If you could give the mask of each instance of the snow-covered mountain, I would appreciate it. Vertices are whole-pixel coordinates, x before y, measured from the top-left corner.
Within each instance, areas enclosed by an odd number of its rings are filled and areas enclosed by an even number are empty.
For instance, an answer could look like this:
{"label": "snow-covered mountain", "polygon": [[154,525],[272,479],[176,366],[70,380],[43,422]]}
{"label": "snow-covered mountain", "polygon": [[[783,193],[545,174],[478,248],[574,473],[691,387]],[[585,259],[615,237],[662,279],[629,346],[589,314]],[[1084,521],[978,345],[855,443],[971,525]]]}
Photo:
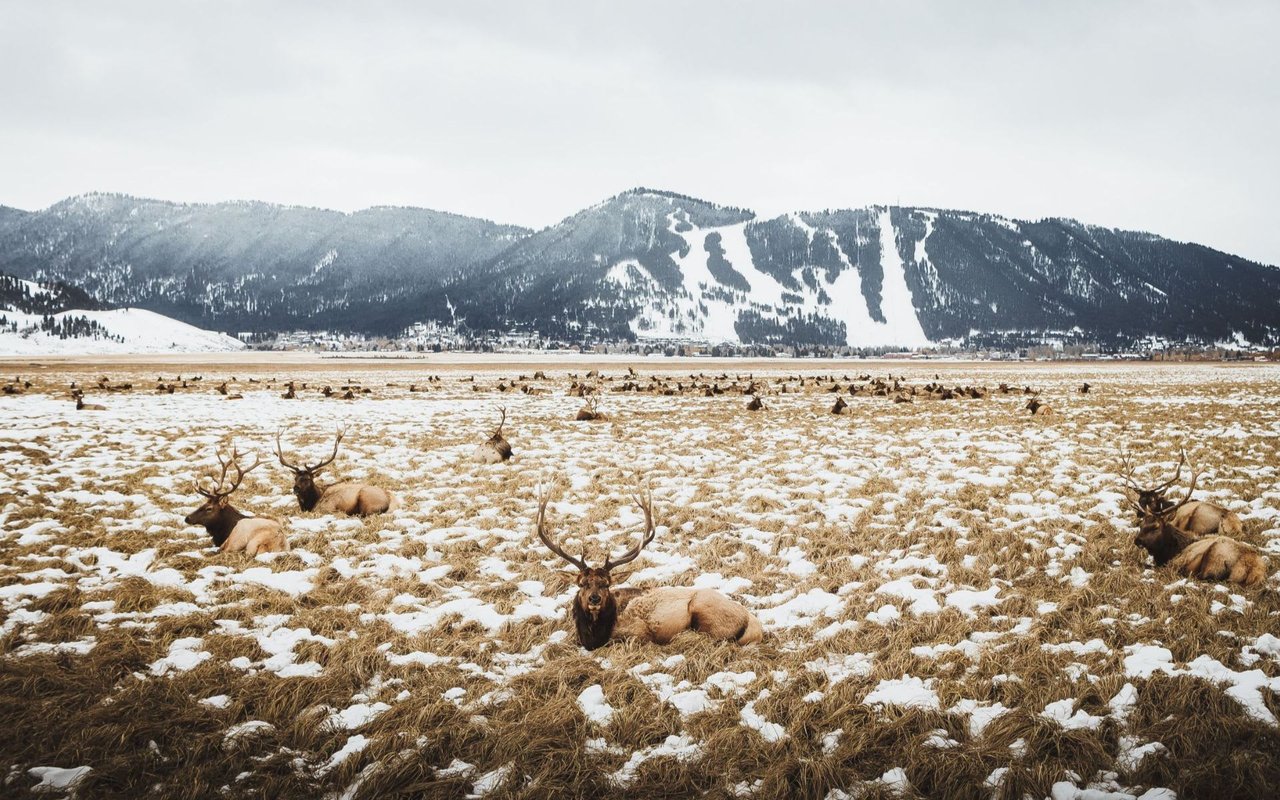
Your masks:
{"label": "snow-covered mountain", "polygon": [[527,229],[424,209],[381,207],[352,213],[251,202],[188,204],[96,193],[70,198],[39,212],[0,212],[0,271],[26,279],[72,283],[108,305],[146,308],[202,327],[233,331],[302,328],[360,329],[424,287],[436,284],[455,269],[501,251],[528,233]]}
{"label": "snow-covered mountain", "polygon": [[798,212],[760,221],[753,213],[670,193],[642,189],[626,192],[528,237],[497,257],[454,276],[438,291],[423,294],[423,307],[433,318],[463,320],[473,327],[500,329],[523,326],[560,336],[687,337],[721,341],[910,346],[993,333],[1083,330],[1100,337],[1276,341],[1280,335],[1280,270],[1197,245],[1059,219],[1031,222],[960,211],[897,207]]}
{"label": "snow-covered mountain", "polygon": [[246,346],[239,340],[221,333],[204,330],[154,312],[137,308],[105,309],[78,290],[62,284],[42,285],[0,274],[0,355],[144,353],[163,352],[210,352],[239,350]]}
{"label": "snow-covered mountain", "polygon": [[1026,221],[964,211],[903,207],[877,207],[792,213],[772,218],[670,192],[636,189],[618,195],[538,232],[421,209],[376,209],[352,214],[247,203],[184,205],[110,195],[87,195],[35,213],[4,209],[0,217],[0,268],[25,278],[64,280],[113,305],[131,304],[222,330],[336,329],[390,335],[415,322],[435,321],[475,330],[523,330],[566,339],[671,337],[750,343],[901,346],[1020,333],[1081,330],[1099,338],[1131,339],[1143,337],[1280,343],[1280,270],[1198,245],[1060,219]]}

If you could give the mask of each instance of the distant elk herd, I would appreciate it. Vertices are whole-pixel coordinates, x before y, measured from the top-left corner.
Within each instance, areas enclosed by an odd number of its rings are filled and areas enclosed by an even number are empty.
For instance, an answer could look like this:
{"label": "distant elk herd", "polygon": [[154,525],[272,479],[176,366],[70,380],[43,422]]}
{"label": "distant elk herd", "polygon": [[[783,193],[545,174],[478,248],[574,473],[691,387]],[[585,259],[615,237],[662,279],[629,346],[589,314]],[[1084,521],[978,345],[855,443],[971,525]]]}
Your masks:
{"label": "distant elk herd", "polygon": [[[761,623],[741,604],[712,589],[675,587],[644,589],[616,586],[613,570],[632,562],[656,535],[651,493],[635,496],[646,527],[636,546],[596,567],[568,553],[546,529],[547,498],[540,490],[535,525],[536,535],[550,551],[576,568],[577,591],[571,613],[582,646],[592,650],[615,638],[638,638],[663,644],[685,629],[744,644],[761,640]],[[1138,530],[1134,542],[1150,554],[1155,564],[1192,578],[1257,586],[1267,580],[1267,561],[1256,549],[1236,539],[1244,531],[1239,516],[1220,505],[1192,497],[1201,473],[1193,468],[1187,490],[1177,499],[1169,495],[1188,463],[1183,452],[1171,479],[1148,487],[1138,483],[1129,455],[1122,451],[1120,474],[1127,503],[1134,514]],[[1036,389],[1002,384],[995,388],[942,384],[936,375],[930,383],[911,386],[903,377],[859,375],[857,379],[803,376],[768,380],[745,377],[690,375],[688,381],[656,376],[643,379],[631,368],[623,378],[605,377],[593,369],[582,379],[571,372],[569,394],[584,400],[573,420],[587,422],[608,420],[600,406],[604,392],[711,396],[735,394],[749,396],[746,411],[767,412],[764,396],[818,391],[836,395],[828,413],[845,416],[854,410],[846,398],[883,398],[894,403],[984,399],[992,395],[1025,395],[1024,411],[1037,418],[1054,414]],[[187,524],[204,526],[219,551],[255,554],[288,550],[283,524],[273,519],[244,514],[228,502],[246,475],[262,463],[241,466],[241,454],[233,448],[229,458],[215,452],[220,469],[194,488],[206,501],[184,519]],[[327,457],[312,464],[290,461],[278,432],[274,446],[278,463],[293,474],[292,490],[301,511],[363,517],[397,510],[400,502],[392,491],[363,482],[322,483],[318,478],[336,459],[346,431],[339,431]],[[472,461],[490,466],[511,460],[513,448],[504,435],[508,411],[499,407],[497,426],[472,452]],[[539,370],[532,377],[498,381],[496,391],[547,395],[546,374]],[[315,390],[322,397],[352,400],[373,391],[350,380],[336,390],[330,384]],[[197,388],[202,377],[157,379],[157,395]],[[83,387],[72,382],[69,393],[80,411],[102,411],[104,405],[85,403]],[[292,380],[285,383],[281,399],[297,399],[309,385]],[[104,377],[95,386],[101,392],[128,392],[133,384],[117,384]],[[442,378],[431,376],[424,385],[409,384],[409,393],[438,390]],[[16,379],[3,387],[4,394],[23,394],[32,383]],[[224,380],[214,390],[228,400],[244,398]],[[473,375],[459,380],[481,390]],[[1087,395],[1093,388],[1086,382],[1075,391]]]}

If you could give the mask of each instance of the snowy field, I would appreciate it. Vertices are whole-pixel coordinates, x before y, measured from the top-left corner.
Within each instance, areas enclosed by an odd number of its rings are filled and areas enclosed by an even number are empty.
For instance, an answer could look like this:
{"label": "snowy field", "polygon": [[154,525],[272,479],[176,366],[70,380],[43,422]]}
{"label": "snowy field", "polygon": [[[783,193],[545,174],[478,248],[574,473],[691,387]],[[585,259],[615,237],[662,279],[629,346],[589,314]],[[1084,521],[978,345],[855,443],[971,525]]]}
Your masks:
{"label": "snowy field", "polygon": [[[5,797],[710,797],[1172,798],[1277,796],[1280,777],[1280,369],[1262,366],[1066,366],[862,363],[827,368],[781,363],[767,374],[766,411],[748,414],[744,395],[614,393],[626,371],[607,368],[599,423],[572,422],[583,400],[566,395],[575,365],[547,364],[536,394],[497,390],[516,371],[474,373],[463,363],[104,367],[86,361],[31,372],[32,389],[0,400],[0,743]],[[628,584],[714,586],[743,601],[764,623],[765,641],[745,648],[685,633],[666,646],[617,642],[587,653],[565,617],[575,590],[563,564],[532,533],[538,483],[551,487],[550,523],[573,552],[618,552],[634,543],[641,519],[629,496],[641,482],[653,486],[658,537],[630,568]],[[1137,546],[1116,473],[1122,443],[1152,479],[1172,471],[1180,444],[1203,473],[1197,495],[1226,504],[1244,518],[1244,540],[1270,554],[1270,579],[1258,590],[1184,580],[1155,567]],[[231,442],[264,458],[231,501],[240,509],[285,520],[292,551],[253,558],[216,552],[204,530],[182,522],[201,502],[191,484]],[[318,461],[341,426],[348,429],[335,475],[380,484],[402,496],[399,510],[366,521],[300,513],[271,447],[280,429],[290,451]],[[800,366],[848,385],[861,373],[902,375],[909,384],[1033,385],[1059,413],[1031,419],[1022,394],[906,404],[854,396],[849,416],[831,416],[830,380],[798,382]],[[468,459],[495,424],[502,405],[514,459],[484,467]],[[78,412],[65,392],[71,379],[92,387],[104,371],[134,391],[85,393],[106,411]],[[357,380],[372,391],[351,401],[324,398],[316,390]],[[156,377],[205,376],[171,395],[154,394]],[[245,399],[228,402],[213,387],[231,376]],[[279,397],[288,378],[308,383],[295,401]],[[664,374],[688,387],[690,367]]]}

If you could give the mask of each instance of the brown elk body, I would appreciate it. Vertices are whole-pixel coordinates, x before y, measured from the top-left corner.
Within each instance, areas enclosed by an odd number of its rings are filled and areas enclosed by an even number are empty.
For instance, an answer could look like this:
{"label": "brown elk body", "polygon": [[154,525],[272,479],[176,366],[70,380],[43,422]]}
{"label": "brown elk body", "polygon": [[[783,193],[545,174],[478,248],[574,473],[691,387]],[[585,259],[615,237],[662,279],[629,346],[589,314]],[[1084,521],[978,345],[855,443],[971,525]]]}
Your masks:
{"label": "brown elk body", "polygon": [[335,513],[353,516],[368,516],[394,510],[397,506],[397,499],[393,494],[379,487],[357,482],[342,482],[326,486],[316,481],[316,476],[333,462],[345,432],[338,432],[331,456],[315,465],[293,464],[286,461],[283,455],[279,435],[277,435],[276,452],[280,463],[294,473],[293,492],[303,512]]}
{"label": "brown elk body", "polygon": [[843,397],[838,397],[830,410],[830,414],[839,415],[848,413],[848,404],[844,401]]}
{"label": "brown elk body", "polygon": [[502,429],[505,423],[506,413],[505,408],[500,408],[501,418],[498,426],[488,439],[477,447],[472,457],[475,462],[486,464],[495,464],[509,460],[512,456],[513,451],[509,443],[502,435]]}
{"label": "brown elk body", "polygon": [[[184,519],[186,525],[203,525],[221,552],[245,552],[249,557],[265,552],[284,552],[289,548],[281,523],[273,519],[247,516],[229,504],[229,497],[238,487],[244,476],[259,465],[258,460],[248,468],[241,468],[238,462],[239,454],[233,450],[231,461],[226,461],[218,454],[221,472],[214,487],[208,491],[196,484],[196,492],[207,498],[206,502]],[[229,488],[225,486],[228,469],[235,467],[236,476]]]}
{"label": "brown elk body", "polygon": [[1227,581],[1248,587],[1260,585],[1268,575],[1267,560],[1254,548],[1226,536],[1216,535],[1200,536],[1175,524],[1178,511],[1186,507],[1199,475],[1194,472],[1184,500],[1160,511],[1149,510],[1145,513],[1134,543],[1149,552],[1157,566],[1169,566],[1180,574],[1202,580]]}
{"label": "brown elk body", "polygon": [[607,557],[602,567],[590,567],[584,559],[568,555],[546,531],[545,517],[547,497],[540,498],[536,524],[538,536],[549,549],[578,569],[577,582],[578,590],[570,611],[581,646],[593,651],[614,639],[636,639],[665,645],[683,631],[692,630],[714,638],[748,644],[760,641],[764,632],[757,618],[739,603],[713,589],[685,587],[663,587],[648,589],[625,587],[614,588],[611,570],[634,560],[655,535],[651,496],[634,498],[645,516],[645,532],[640,542],[618,558]]}

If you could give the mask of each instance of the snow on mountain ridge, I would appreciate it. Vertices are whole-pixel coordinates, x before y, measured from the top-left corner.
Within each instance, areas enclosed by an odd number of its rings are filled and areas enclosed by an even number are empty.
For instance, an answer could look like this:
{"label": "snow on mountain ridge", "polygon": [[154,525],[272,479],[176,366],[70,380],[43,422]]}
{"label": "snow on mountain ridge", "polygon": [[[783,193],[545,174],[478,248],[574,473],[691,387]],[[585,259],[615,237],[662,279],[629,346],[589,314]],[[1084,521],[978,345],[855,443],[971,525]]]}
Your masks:
{"label": "snow on mountain ridge", "polygon": [[[826,236],[842,267],[833,279],[814,265],[802,264],[792,269],[792,275],[811,269],[816,274],[793,289],[783,285],[774,275],[757,266],[746,238],[747,221],[725,226],[698,227],[674,211],[666,216],[667,230],[682,239],[686,246],[672,255],[683,282],[678,289],[666,289],[634,259],[623,259],[609,268],[606,275],[621,291],[634,294],[643,302],[631,328],[639,339],[696,338],[712,342],[742,342],[737,327],[742,312],[750,311],[767,320],[780,323],[809,316],[821,316],[844,326],[846,342],[852,346],[890,346],[917,347],[929,344],[918,318],[894,239],[895,231],[888,209],[882,209],[880,215],[882,258],[886,273],[882,309],[886,322],[874,321],[864,294],[858,269],[840,245],[834,230],[809,224],[797,212],[780,217],[805,234],[811,247],[816,236]],[[747,291],[725,284],[710,271],[707,236],[718,234],[724,260],[745,277],[751,288]]]}
{"label": "snow on mountain ridge", "polygon": [[144,309],[129,308],[98,311],[74,310],[52,315],[55,320],[71,317],[83,317],[102,326],[110,335],[120,337],[123,341],[101,338],[61,338],[33,328],[39,325],[42,316],[8,311],[3,314],[10,323],[17,322],[18,332],[0,329],[0,355],[64,354],[69,355],[122,354],[162,352],[230,352],[244,349],[246,345],[237,339],[222,333],[202,329]]}

